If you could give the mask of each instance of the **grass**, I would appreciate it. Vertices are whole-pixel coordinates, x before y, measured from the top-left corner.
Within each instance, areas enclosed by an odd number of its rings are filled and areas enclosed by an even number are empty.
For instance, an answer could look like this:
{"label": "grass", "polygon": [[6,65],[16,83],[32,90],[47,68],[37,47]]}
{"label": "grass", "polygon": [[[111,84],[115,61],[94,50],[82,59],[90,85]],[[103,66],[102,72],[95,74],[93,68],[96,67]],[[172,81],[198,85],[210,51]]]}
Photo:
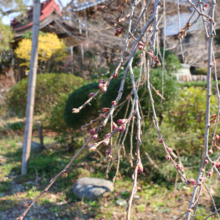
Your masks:
{"label": "grass", "polygon": [[[70,169],[66,178],[59,178],[51,188],[48,193],[43,195],[37,203],[40,207],[44,207],[51,216],[58,215],[60,219],[72,219],[77,216],[87,216],[88,218],[103,219],[117,219],[124,218],[125,214],[125,206],[121,206],[116,203],[118,199],[127,200],[129,199],[132,186],[131,172],[116,179],[114,192],[105,197],[95,201],[89,201],[85,198],[81,202],[72,192],[73,186],[77,179],[86,176],[105,178],[105,172],[107,165],[103,164],[101,167],[96,163],[94,159],[90,159],[95,155],[88,155],[88,151],[78,156]],[[42,191],[53,177],[61,170],[62,170],[73,155],[61,147],[48,150],[44,149],[39,153],[31,153],[29,165],[29,170],[28,175],[20,176],[21,164],[21,149],[22,137],[16,136],[14,138],[10,137],[1,138],[1,157],[0,170],[0,194],[3,194],[0,198],[0,211],[3,212],[9,210],[13,210],[17,209],[22,210],[24,201],[30,201]],[[188,203],[182,201],[188,201],[192,190],[187,191],[182,189],[173,194],[173,186],[159,185],[152,182],[147,182],[145,176],[140,176],[138,183],[138,192],[137,190],[138,199],[134,199],[132,208],[131,219],[137,219],[141,218],[145,219],[152,215],[161,216],[165,219],[169,219],[173,212],[178,209],[180,214],[187,210]],[[53,138],[45,137],[45,143],[53,143],[56,141]],[[109,174],[110,180],[114,177],[115,169],[114,166]],[[202,214],[206,209],[201,206],[200,210]],[[90,173],[90,166],[95,170]],[[15,186],[21,189],[16,190]],[[198,220],[203,219],[198,216]],[[34,210],[36,207],[32,207]]]}

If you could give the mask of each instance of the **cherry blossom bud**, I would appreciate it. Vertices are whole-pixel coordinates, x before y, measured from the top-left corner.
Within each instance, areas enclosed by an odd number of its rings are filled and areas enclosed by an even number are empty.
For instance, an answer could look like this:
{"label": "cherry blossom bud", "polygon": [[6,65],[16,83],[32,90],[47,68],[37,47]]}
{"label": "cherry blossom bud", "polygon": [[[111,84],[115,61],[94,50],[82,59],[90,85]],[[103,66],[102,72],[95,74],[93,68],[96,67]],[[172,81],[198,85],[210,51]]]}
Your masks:
{"label": "cherry blossom bud", "polygon": [[148,32],[151,33],[153,29],[152,25],[150,28],[149,26]]}
{"label": "cherry blossom bud", "polygon": [[119,119],[118,118],[117,123],[120,125],[124,124],[127,120],[125,119]]}
{"label": "cherry blossom bud", "polygon": [[94,134],[93,136],[93,140],[97,140],[98,138],[98,134]]}
{"label": "cherry blossom bud", "polygon": [[198,182],[198,186],[201,186],[202,184],[202,182]]}
{"label": "cherry blossom bud", "polygon": [[207,174],[210,178],[211,177],[213,173],[212,169],[211,171],[210,169]]}
{"label": "cherry blossom bud", "polygon": [[99,79],[98,82],[101,83],[106,82],[102,79]]}
{"label": "cherry blossom bud", "polygon": [[25,208],[29,207],[31,203],[30,201],[25,201],[23,204]]}
{"label": "cherry blossom bud", "polygon": [[212,163],[212,166],[215,166],[216,162],[214,160]]}
{"label": "cherry blossom bud", "polygon": [[78,113],[79,111],[79,109],[77,108],[73,108],[72,111],[72,113]]}
{"label": "cherry blossom bud", "polygon": [[120,37],[122,33],[123,29],[124,28],[117,28],[115,31],[115,36]]}
{"label": "cherry blossom bud", "polygon": [[210,117],[212,118],[216,118],[216,114],[214,114]]}
{"label": "cherry blossom bud", "polygon": [[153,60],[156,61],[158,61],[158,57],[157,56],[153,56]]}
{"label": "cherry blossom bud", "polygon": [[105,8],[105,5],[100,5],[102,6],[98,6],[97,9],[97,10],[101,10]]}
{"label": "cherry blossom bud", "polygon": [[111,147],[110,147],[105,151],[107,152],[105,152],[107,156],[109,156],[111,152]]}
{"label": "cherry blossom bud", "polygon": [[205,161],[205,164],[207,164],[209,163],[208,159],[205,159],[204,163]]}
{"label": "cherry blossom bud", "polygon": [[111,156],[109,153],[107,160],[113,160],[112,154]]}
{"label": "cherry blossom bud", "polygon": [[107,138],[111,137],[111,132],[104,135],[106,136],[103,137]]}
{"label": "cherry blossom bud", "polygon": [[112,101],[111,104],[115,106],[117,103],[116,101]]}
{"label": "cherry blossom bud", "polygon": [[138,58],[142,58],[143,54],[144,53],[140,53],[138,56]]}
{"label": "cherry blossom bud", "polygon": [[110,108],[106,108],[108,107],[104,108],[103,107],[102,112],[104,112],[105,113],[109,111]]}
{"label": "cherry blossom bud", "polygon": [[220,163],[218,161],[216,164],[216,168],[220,169],[218,168],[220,168]]}
{"label": "cherry blossom bud", "polygon": [[177,164],[176,167],[177,169],[182,171],[184,169],[182,165]]}
{"label": "cherry blossom bud", "polygon": [[120,133],[124,132],[125,130],[125,125],[121,125],[118,130]]}
{"label": "cherry blossom bud", "polygon": [[217,140],[220,139],[220,136],[216,134],[214,138]]}
{"label": "cherry blossom bud", "polygon": [[89,148],[90,151],[95,151],[97,147],[97,143],[93,143]]}
{"label": "cherry blossom bud", "polygon": [[195,184],[196,186],[196,180],[192,179],[188,180],[188,182],[189,184],[194,186]]}
{"label": "cherry blossom bud", "polygon": [[154,10],[152,9],[150,12],[150,14],[153,14]]}
{"label": "cherry blossom bud", "polygon": [[107,87],[105,85],[102,89],[102,93],[105,93],[107,91]]}
{"label": "cherry blossom bud", "polygon": [[205,172],[205,169],[203,168],[202,167],[201,172]]}
{"label": "cherry blossom bud", "polygon": [[208,6],[207,2],[205,5],[204,3],[204,7],[208,7]]}
{"label": "cherry blossom bud", "polygon": [[163,143],[163,139],[162,138],[158,140],[159,143]]}
{"label": "cherry blossom bud", "polygon": [[203,178],[199,178],[199,181],[202,182],[203,180]]}
{"label": "cherry blossom bud", "polygon": [[63,178],[66,178],[68,174],[68,172],[67,171],[63,171],[65,172],[61,172],[63,173],[61,174]]}
{"label": "cherry blossom bud", "polygon": [[193,209],[188,209],[188,212],[192,213],[193,211]]}
{"label": "cherry blossom bud", "polygon": [[142,45],[138,45],[138,49],[141,50],[143,49],[143,46]]}
{"label": "cherry blossom bud", "polygon": [[116,123],[114,122],[112,122],[112,126],[113,130],[116,130],[118,127]]}
{"label": "cherry blossom bud", "polygon": [[110,139],[109,138],[103,141],[103,145],[106,146],[109,144]]}
{"label": "cherry blossom bud", "polygon": [[104,87],[104,84],[103,83],[99,83],[98,87],[99,89]]}
{"label": "cherry blossom bud", "polygon": [[104,117],[104,114],[100,113],[99,116],[100,117]]}
{"label": "cherry blossom bud", "polygon": [[167,151],[170,153],[174,152],[173,151],[173,149],[169,147],[166,147]]}
{"label": "cherry blossom bud", "polygon": [[143,167],[142,163],[139,163],[138,166],[138,173],[142,174],[143,172]]}
{"label": "cherry blossom bud", "polygon": [[94,128],[89,131],[89,132],[91,135],[95,134],[96,129]]}
{"label": "cherry blossom bud", "polygon": [[213,150],[211,148],[208,152],[208,154],[212,154],[213,152]]}
{"label": "cherry blossom bud", "polygon": [[170,155],[166,155],[166,160],[170,160],[171,159]]}
{"label": "cherry blossom bud", "polygon": [[90,93],[89,96],[92,97],[93,97],[95,93]]}

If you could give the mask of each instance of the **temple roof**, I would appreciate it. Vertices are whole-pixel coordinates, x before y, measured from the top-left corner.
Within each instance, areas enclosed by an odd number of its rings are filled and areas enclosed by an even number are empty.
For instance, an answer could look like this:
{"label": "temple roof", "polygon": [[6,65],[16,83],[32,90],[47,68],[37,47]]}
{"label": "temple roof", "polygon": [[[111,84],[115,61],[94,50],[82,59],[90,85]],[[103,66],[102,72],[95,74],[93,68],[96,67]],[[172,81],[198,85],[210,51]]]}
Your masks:
{"label": "temple roof", "polygon": [[[64,39],[66,46],[74,46],[78,45],[82,42],[84,37],[80,35],[78,29],[73,27],[71,21],[63,19],[62,17],[62,13],[60,11],[59,5],[56,4],[55,0],[47,0],[41,4],[41,10],[40,17],[39,30],[43,31],[44,32],[54,33],[58,35],[58,37]],[[23,21],[16,18],[12,21],[11,20],[11,25],[13,29],[15,37],[14,42],[15,47],[17,43],[17,42],[21,40],[21,36],[27,31],[28,31],[32,30],[33,22],[33,8],[28,11],[27,17],[26,15],[23,19]]]}

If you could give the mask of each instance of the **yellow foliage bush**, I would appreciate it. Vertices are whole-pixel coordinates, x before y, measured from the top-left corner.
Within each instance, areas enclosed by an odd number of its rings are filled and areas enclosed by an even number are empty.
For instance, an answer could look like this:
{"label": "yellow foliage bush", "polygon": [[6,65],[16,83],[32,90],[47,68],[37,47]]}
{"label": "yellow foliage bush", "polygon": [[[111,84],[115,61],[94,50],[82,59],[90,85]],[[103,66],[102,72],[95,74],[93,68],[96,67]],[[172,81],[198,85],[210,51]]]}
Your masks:
{"label": "yellow foliage bush", "polygon": [[[38,61],[41,62],[47,62],[56,51],[64,48],[63,43],[57,36],[56,34],[48,33],[45,35],[39,35],[38,48]],[[29,67],[30,63],[31,55],[31,49],[32,43],[31,39],[22,39],[19,43],[17,48],[15,51],[16,56],[26,61],[27,62],[20,64]]]}

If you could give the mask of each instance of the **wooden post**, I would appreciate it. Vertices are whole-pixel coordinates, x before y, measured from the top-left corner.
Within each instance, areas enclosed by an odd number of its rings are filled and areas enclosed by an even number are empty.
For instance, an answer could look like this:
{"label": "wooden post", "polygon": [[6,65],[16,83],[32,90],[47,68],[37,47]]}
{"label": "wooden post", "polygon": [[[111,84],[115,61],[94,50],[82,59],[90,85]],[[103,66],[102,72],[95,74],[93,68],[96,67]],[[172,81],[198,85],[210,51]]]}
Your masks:
{"label": "wooden post", "polygon": [[33,0],[34,5],[33,8],[33,14],[32,45],[31,58],[30,67],[29,80],[27,101],[26,114],[25,134],[23,147],[22,164],[21,174],[23,175],[27,174],[28,168],[28,164],[30,155],[31,143],[32,130],[33,118],[34,103],[35,95],[36,77],[37,71],[38,51],[38,43],[39,27],[40,7],[41,9],[40,0]]}
{"label": "wooden post", "polygon": [[43,147],[44,146],[43,141],[43,137],[42,133],[41,122],[39,121],[37,122],[39,137],[41,146]]}

